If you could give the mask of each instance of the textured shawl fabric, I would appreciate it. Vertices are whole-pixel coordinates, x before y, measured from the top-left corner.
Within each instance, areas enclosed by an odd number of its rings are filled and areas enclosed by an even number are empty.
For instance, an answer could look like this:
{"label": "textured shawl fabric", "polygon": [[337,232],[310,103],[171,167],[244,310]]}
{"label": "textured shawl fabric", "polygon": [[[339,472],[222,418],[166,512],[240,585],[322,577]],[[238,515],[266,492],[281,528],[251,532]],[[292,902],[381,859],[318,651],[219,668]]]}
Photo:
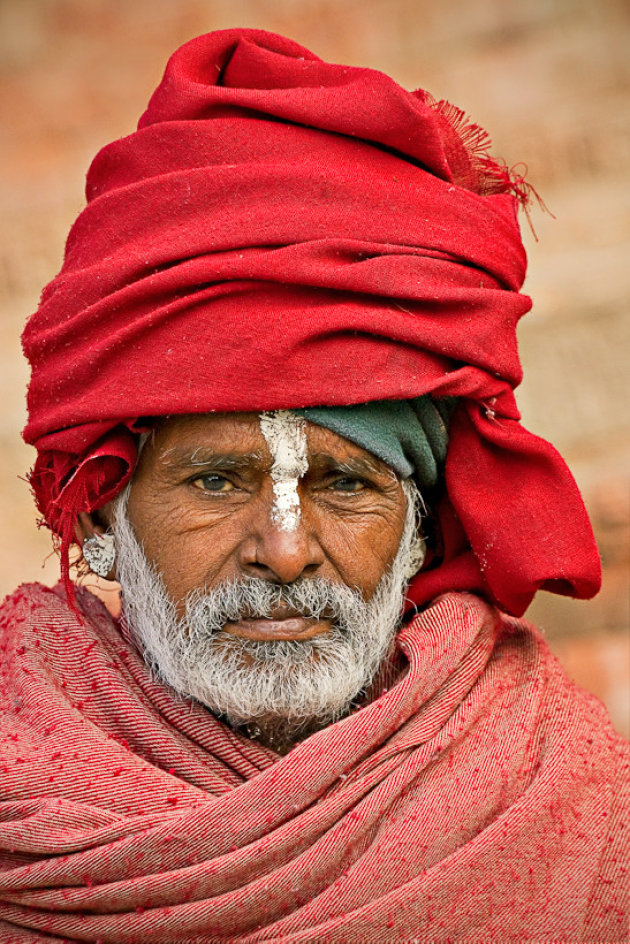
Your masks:
{"label": "textured shawl fabric", "polygon": [[22,339],[32,370],[26,440],[39,450],[32,483],[41,513],[68,548],[78,511],[99,508],[119,492],[134,470],[138,437],[148,417],[217,411],[252,411],[356,404],[374,400],[403,400],[427,394],[461,398],[450,426],[445,498],[439,509],[445,545],[413,586],[414,603],[428,602],[437,591],[475,588],[513,614],[523,613],[538,587],[584,597],[599,588],[599,562],[585,510],[569,470],[551,445],[522,429],[512,390],[522,379],[515,330],[531,301],[520,293],[527,265],[515,214],[524,187],[487,154],[487,135],[454,108],[422,91],[408,92],[380,72],[326,63],[292,41],[261,31],[231,30],[199,37],[176,51],[135,132],[100,151],[86,179],[88,204],[70,232],[62,270],[46,289]]}
{"label": "textured shawl fabric", "polygon": [[620,796],[628,755],[597,701],[571,685],[533,627],[506,617],[472,595],[449,594],[432,605],[399,633],[400,673],[392,686],[360,711],[314,735],[281,758],[232,732],[200,705],[182,701],[154,679],[99,602],[84,590],[78,594],[84,617],[68,609],[63,592],[34,585],[20,588],[4,605],[1,615],[2,662],[0,758],[0,943],[98,941],[104,944],[212,944],[216,942],[342,944],[383,944],[387,942],[612,942],[628,940],[624,895],[627,879],[628,835]]}

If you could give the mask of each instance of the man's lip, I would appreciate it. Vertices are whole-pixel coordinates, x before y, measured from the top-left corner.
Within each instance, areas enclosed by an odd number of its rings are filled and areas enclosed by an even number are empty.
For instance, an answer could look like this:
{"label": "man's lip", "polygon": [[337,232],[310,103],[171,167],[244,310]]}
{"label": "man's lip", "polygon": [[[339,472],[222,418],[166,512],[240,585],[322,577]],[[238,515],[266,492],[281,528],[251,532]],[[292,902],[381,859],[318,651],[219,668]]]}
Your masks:
{"label": "man's lip", "polygon": [[238,637],[258,641],[299,640],[306,640],[330,630],[331,624],[330,619],[321,619],[309,618],[297,615],[291,615],[286,617],[256,618],[244,618],[238,621],[225,623],[224,631]]}

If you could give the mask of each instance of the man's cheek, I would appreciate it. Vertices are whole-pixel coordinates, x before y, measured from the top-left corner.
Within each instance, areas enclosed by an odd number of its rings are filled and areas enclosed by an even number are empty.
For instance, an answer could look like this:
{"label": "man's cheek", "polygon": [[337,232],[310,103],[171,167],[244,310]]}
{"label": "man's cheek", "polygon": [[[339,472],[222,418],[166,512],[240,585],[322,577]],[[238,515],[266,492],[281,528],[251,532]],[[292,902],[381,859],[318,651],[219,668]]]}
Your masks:
{"label": "man's cheek", "polygon": [[379,516],[364,515],[335,519],[334,526],[322,527],[322,546],[325,554],[348,586],[358,587],[367,600],[373,593],[378,582],[390,565],[395,556],[401,541],[404,519],[403,515],[394,523]]}
{"label": "man's cheek", "polygon": [[235,558],[235,549],[234,542],[222,542],[204,532],[200,534],[184,533],[173,537],[158,550],[156,560],[152,561],[160,572],[169,597],[176,605],[178,609],[183,611],[183,602],[187,594],[197,590],[203,592],[213,588],[218,582],[237,579],[238,573]]}

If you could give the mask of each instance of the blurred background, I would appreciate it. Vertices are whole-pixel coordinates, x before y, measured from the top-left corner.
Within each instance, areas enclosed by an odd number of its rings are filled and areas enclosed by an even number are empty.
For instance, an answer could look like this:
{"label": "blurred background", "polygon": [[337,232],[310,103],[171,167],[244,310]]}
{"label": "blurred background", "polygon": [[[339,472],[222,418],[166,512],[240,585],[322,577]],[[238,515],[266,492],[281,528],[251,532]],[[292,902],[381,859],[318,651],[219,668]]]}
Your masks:
{"label": "blurred background", "polygon": [[410,89],[422,87],[457,104],[492,134],[494,152],[510,164],[525,163],[529,179],[556,218],[531,207],[536,242],[524,217],[521,222],[531,263],[526,289],[534,298],[534,309],[521,324],[519,336],[526,380],[517,394],[526,427],[552,441],[568,461],[591,513],[604,565],[604,587],[599,597],[585,604],[541,593],[528,615],[540,625],[573,678],[605,701],[619,730],[630,733],[630,434],[628,390],[630,339],[630,55],[630,6],[623,0],[467,0],[268,0],[120,0],[0,0],[0,218],[0,292],[3,316],[0,323],[0,596],[27,580],[56,581],[58,570],[47,531],[39,531],[24,475],[34,456],[20,440],[27,372],[18,341],[24,321],[37,304],[42,286],[59,270],[67,230],[83,204],[83,179],[91,158],[104,143],[131,132],[173,49],[196,34],[220,28],[248,26],[284,33],[328,60],[382,69]]}

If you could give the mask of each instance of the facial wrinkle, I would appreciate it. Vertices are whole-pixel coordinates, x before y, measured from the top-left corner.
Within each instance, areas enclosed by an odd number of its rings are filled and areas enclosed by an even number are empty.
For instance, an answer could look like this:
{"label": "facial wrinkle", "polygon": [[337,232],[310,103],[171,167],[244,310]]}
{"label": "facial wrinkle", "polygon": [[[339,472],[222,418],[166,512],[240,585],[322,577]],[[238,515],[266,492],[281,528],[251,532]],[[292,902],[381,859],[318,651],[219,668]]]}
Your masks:
{"label": "facial wrinkle", "polygon": [[294,531],[298,527],[301,512],[298,488],[300,478],[308,471],[306,428],[305,420],[291,411],[280,410],[260,413],[260,428],[271,455],[273,463],[270,472],[273,484],[273,502],[271,514],[272,520],[280,530],[288,532]]}

